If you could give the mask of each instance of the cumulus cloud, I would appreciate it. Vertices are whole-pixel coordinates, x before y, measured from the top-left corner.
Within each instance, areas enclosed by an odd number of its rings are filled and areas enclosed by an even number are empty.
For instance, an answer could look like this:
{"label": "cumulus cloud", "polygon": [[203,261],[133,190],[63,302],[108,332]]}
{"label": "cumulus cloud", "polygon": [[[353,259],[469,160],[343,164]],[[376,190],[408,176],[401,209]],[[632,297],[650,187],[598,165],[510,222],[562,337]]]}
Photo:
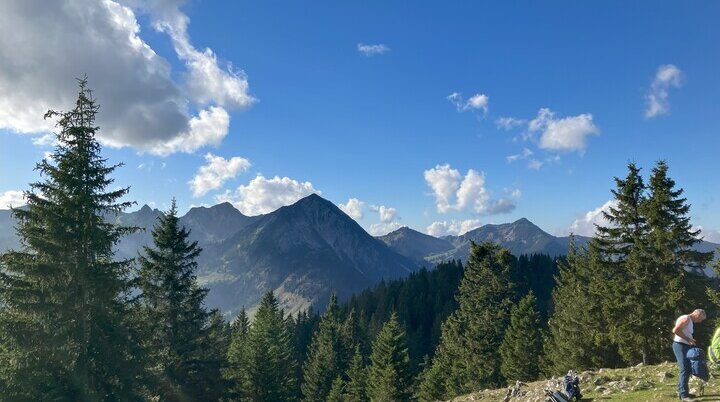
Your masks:
{"label": "cumulus cloud", "polygon": [[527,120],[510,117],[501,117],[497,119],[496,118],[495,123],[497,128],[502,129],[508,131],[518,127],[523,126],[527,123]]}
{"label": "cumulus cloud", "polygon": [[511,212],[515,207],[512,201],[504,199],[498,200],[491,200],[490,193],[485,187],[485,175],[470,168],[464,177],[455,169],[451,168],[449,164],[437,166],[424,172],[424,177],[427,184],[432,190],[435,197],[437,211],[442,214],[451,211],[462,211],[469,209],[477,213],[488,214]]}
{"label": "cumulus cloud", "polygon": [[378,214],[380,221],[379,223],[375,223],[371,225],[368,231],[372,236],[381,236],[391,232],[400,228],[402,225],[398,220],[400,219],[395,208],[382,205],[371,205],[370,209]]}
{"label": "cumulus cloud", "polygon": [[389,47],[383,44],[368,44],[358,43],[357,48],[358,52],[365,56],[369,56],[380,55],[390,51]]}
{"label": "cumulus cloud", "polygon": [[611,208],[615,208],[617,205],[617,201],[611,199],[601,206],[585,213],[584,216],[577,219],[571,224],[568,231],[573,234],[590,237],[594,236],[596,225],[609,226],[609,222],[605,218],[603,213],[609,212]]}
{"label": "cumulus cloud", "polygon": [[436,204],[438,212],[445,213],[452,209],[451,199],[455,194],[460,184],[461,175],[459,171],[451,168],[449,164],[438,165],[434,168],[424,171],[424,177],[426,182],[432,189],[436,199]]}
{"label": "cumulus cloud", "polygon": [[26,204],[23,191],[14,190],[10,190],[0,194],[0,209],[10,209],[10,207],[18,207]]}
{"label": "cumulus cloud", "polygon": [[393,221],[397,218],[397,212],[396,208],[388,207],[383,205],[377,206],[378,205],[373,205],[369,208],[373,211],[378,212],[381,223],[389,223]]}
{"label": "cumulus cloud", "polygon": [[646,103],[645,118],[651,118],[668,113],[670,108],[668,100],[670,88],[679,88],[682,84],[683,75],[681,70],[674,65],[669,64],[667,65],[661,65],[656,72],[654,79],[646,96]]}
{"label": "cumulus cloud", "polygon": [[169,34],[179,59],[185,63],[188,70],[185,77],[189,93],[195,102],[202,105],[213,104],[231,108],[247,108],[256,101],[249,93],[249,85],[244,71],[234,69],[232,64],[228,63],[225,68],[221,68],[214,52],[209,48],[198,50],[191,43],[187,30],[190,19],[178,8],[186,1],[170,0],[155,0],[146,2],[131,1],[142,9],[147,10],[151,16],[155,30]]}
{"label": "cumulus cloud", "polygon": [[438,237],[450,235],[461,235],[479,227],[480,227],[480,219],[469,219],[460,221],[453,220],[449,221],[435,221],[426,228],[426,233],[432,236]]}
{"label": "cumulus cloud", "polygon": [[338,207],[349,216],[355,220],[362,220],[364,215],[363,210],[365,203],[356,198],[351,198],[344,204],[339,204]]}
{"label": "cumulus cloud", "polygon": [[455,92],[447,96],[448,100],[455,105],[458,111],[461,112],[476,110],[483,110],[483,113],[487,113],[489,105],[489,98],[487,95],[479,93],[475,94],[466,101],[465,101],[460,93]]}
{"label": "cumulus cloud", "polygon": [[[228,133],[229,117],[225,108],[242,108],[252,104],[244,74],[219,69],[216,58],[210,49],[194,52],[186,33],[188,18],[178,10],[179,2],[166,2],[167,15],[177,19],[172,32],[164,18],[153,17],[157,28],[162,28],[170,35],[179,58],[186,63],[187,71],[183,82],[176,82],[169,62],[154,51],[140,36],[140,27],[135,14],[140,3],[111,1],[73,0],[46,2],[35,0],[10,0],[0,2],[0,95],[0,127],[21,133],[42,133],[52,130],[52,122],[43,120],[44,112],[49,109],[66,109],[74,103],[77,87],[73,78],[88,73],[90,87],[102,108],[98,116],[99,138],[104,144],[116,147],[131,146],[137,149],[163,155],[177,151],[190,152],[207,145],[217,145]],[[201,110],[196,117],[190,114],[191,105]],[[48,143],[42,138],[38,143]]]}
{"label": "cumulus cloud", "polygon": [[302,182],[286,177],[282,177],[276,176],[271,179],[266,178],[262,175],[258,175],[246,185],[242,185],[232,192],[228,190],[224,193],[216,196],[216,201],[221,202],[230,202],[239,210],[244,214],[249,216],[264,214],[271,212],[283,206],[290,205],[307,196],[314,193],[321,194],[321,192],[315,189],[311,182]]}
{"label": "cumulus cloud", "polygon": [[226,181],[234,178],[240,173],[248,170],[251,165],[250,161],[244,158],[238,157],[233,157],[228,160],[220,156],[217,156],[208,152],[205,156],[206,164],[200,167],[197,173],[188,183],[193,193],[193,197],[200,197],[215,189],[221,188]]}
{"label": "cumulus cloud", "polygon": [[599,128],[593,124],[593,118],[591,114],[583,114],[561,118],[556,118],[554,112],[547,108],[541,108],[535,119],[531,120],[528,125],[528,129],[531,134],[540,132],[541,136],[539,142],[539,147],[543,149],[561,151],[576,151],[581,152],[585,150],[586,146],[586,137],[599,134]]}
{"label": "cumulus cloud", "polygon": [[369,233],[374,236],[381,236],[385,235],[402,227],[402,225],[398,222],[381,222],[372,224],[368,230],[368,234]]}

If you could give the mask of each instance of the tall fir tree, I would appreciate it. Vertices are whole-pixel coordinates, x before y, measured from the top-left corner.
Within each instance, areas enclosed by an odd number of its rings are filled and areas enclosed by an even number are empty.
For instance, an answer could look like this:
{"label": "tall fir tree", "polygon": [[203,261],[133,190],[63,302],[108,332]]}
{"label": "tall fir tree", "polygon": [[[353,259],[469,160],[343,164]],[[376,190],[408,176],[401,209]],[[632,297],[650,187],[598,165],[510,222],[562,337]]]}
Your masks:
{"label": "tall fir tree", "polygon": [[308,356],[303,368],[303,382],[301,387],[304,401],[309,402],[322,401],[326,400],[334,379],[343,374],[348,363],[347,358],[348,340],[344,339],[343,323],[340,317],[340,312],[336,295],[332,294],[325,313],[321,317],[318,329],[314,335],[308,351]]}
{"label": "tall fir tree", "polygon": [[268,291],[260,302],[247,337],[246,372],[241,376],[248,380],[243,386],[241,398],[255,402],[278,402],[295,401],[298,393],[298,380],[296,376],[296,362],[294,358],[291,335],[284,316],[272,291]]}
{"label": "tall fir tree", "polygon": [[229,382],[229,393],[232,400],[237,401],[248,401],[247,396],[244,391],[249,385],[251,380],[249,377],[249,352],[248,341],[250,326],[250,321],[245,309],[243,307],[231,325],[231,340],[228,348],[227,359],[228,365],[224,372],[224,376]]}
{"label": "tall fir tree", "polygon": [[518,305],[514,306],[511,312],[510,324],[506,331],[500,348],[501,362],[501,372],[504,378],[513,383],[517,380],[525,382],[537,379],[539,374],[539,360],[542,354],[542,344],[540,319],[536,308],[537,300],[532,292],[521,299]]}
{"label": "tall fir tree", "polygon": [[146,332],[144,344],[148,353],[147,359],[156,382],[158,396],[164,401],[190,401],[209,400],[221,385],[220,362],[216,360],[219,356],[212,356],[209,322],[210,313],[202,306],[208,290],[198,286],[195,273],[197,266],[196,259],[202,251],[196,243],[189,240],[190,231],[180,225],[174,198],[170,210],[160,216],[152,234],[155,245],[144,247],[144,254],[138,258],[141,266],[138,275],[138,286],[142,293],[141,315]]}
{"label": "tall fir tree", "polygon": [[341,376],[337,376],[332,383],[327,398],[324,400],[327,402],[347,402],[344,397],[345,387],[345,383]]}
{"label": "tall fir tree", "polygon": [[[652,287],[654,296],[652,308],[654,320],[655,333],[659,335],[666,333],[667,322],[672,322],[678,315],[707,305],[708,301],[705,289],[710,281],[702,272],[712,259],[713,252],[699,252],[692,247],[701,241],[700,229],[694,229],[690,221],[690,205],[683,196],[685,190],[676,187],[675,181],[668,176],[668,164],[661,160],[654,166],[648,185],[649,194],[643,206],[643,212],[646,217],[649,231],[647,250],[652,268],[649,274],[656,280]],[[666,353],[657,353],[655,361],[668,357],[667,347],[660,349],[665,342],[658,342],[655,347]]]}
{"label": "tall fir tree", "polygon": [[571,237],[568,254],[559,265],[559,273],[556,279],[556,286],[553,292],[553,301],[554,307],[548,323],[548,333],[543,346],[543,358],[541,364],[542,371],[549,376],[561,374],[571,369],[578,370],[603,367],[614,367],[620,363],[616,345],[612,342],[607,331],[608,325],[603,309],[602,285],[604,269],[595,250],[577,249],[574,238]]}
{"label": "tall fir tree", "polygon": [[[633,163],[629,163],[626,179],[615,178],[616,188],[611,191],[614,197],[614,205],[609,207],[607,212],[602,213],[608,225],[596,225],[596,236],[590,244],[603,267],[602,274],[604,280],[598,281],[602,291],[597,295],[602,299],[604,313],[612,341],[616,343],[624,360],[630,362],[641,360],[647,364],[650,358],[658,353],[657,347],[652,349],[653,339],[658,336],[652,297],[663,297],[660,293],[652,295],[648,294],[648,289],[662,289],[662,278],[653,276],[647,248],[648,234],[648,224],[642,208],[646,201],[646,188],[638,167]],[[660,348],[667,348],[661,343]]]}
{"label": "tall fir tree", "polygon": [[366,387],[367,383],[367,369],[364,364],[362,352],[359,345],[358,345],[350,362],[346,375],[348,379],[344,392],[344,400],[347,402],[367,402],[368,400]]}
{"label": "tall fir tree", "polygon": [[393,312],[387,322],[381,330],[373,344],[368,371],[367,391],[370,402],[404,402],[412,400],[412,385],[405,331],[401,326],[396,313]]}
{"label": "tall fir tree", "polygon": [[129,318],[129,260],[114,261],[113,248],[122,237],[135,229],[105,222],[104,215],[122,212],[132,203],[118,201],[128,193],[128,188],[110,189],[114,180],[110,176],[119,165],[109,165],[101,155],[101,147],[96,138],[95,118],[99,108],[93,99],[86,80],[81,79],[75,108],[67,112],[48,111],[45,118],[57,118],[57,144],[53,153],[36,165],[36,169],[44,180],[30,184],[30,190],[24,193],[28,207],[12,210],[17,221],[16,232],[22,243],[21,249],[4,253],[0,258],[0,353],[0,400],[25,401],[45,400],[64,401],[130,401],[138,399],[142,368]]}
{"label": "tall fir tree", "polygon": [[500,386],[504,383],[500,370],[500,356],[499,349],[508,323],[514,296],[513,285],[509,280],[514,258],[507,250],[497,245],[487,242],[480,244],[472,244],[471,251],[457,295],[458,308],[443,324],[441,339],[431,367],[424,373],[420,393],[424,400],[447,399],[488,387]]}

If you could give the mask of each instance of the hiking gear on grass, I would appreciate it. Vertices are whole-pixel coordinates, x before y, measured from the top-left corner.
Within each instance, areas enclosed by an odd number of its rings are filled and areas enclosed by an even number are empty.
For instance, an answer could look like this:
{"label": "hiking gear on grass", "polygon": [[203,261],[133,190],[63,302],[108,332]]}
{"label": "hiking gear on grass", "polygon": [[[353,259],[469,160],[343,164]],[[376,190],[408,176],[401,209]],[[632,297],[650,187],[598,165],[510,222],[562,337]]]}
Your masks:
{"label": "hiking gear on grass", "polygon": [[563,384],[565,393],[569,398],[570,401],[580,401],[582,398],[579,385],[580,382],[578,377],[574,375],[575,374],[571,371],[563,378]]}

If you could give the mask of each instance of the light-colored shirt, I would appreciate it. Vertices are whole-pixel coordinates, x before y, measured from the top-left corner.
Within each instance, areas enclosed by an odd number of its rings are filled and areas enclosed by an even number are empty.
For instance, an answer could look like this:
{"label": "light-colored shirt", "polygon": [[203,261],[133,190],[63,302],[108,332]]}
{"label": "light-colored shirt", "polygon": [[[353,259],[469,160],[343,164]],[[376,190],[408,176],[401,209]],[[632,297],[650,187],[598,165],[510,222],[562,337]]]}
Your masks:
{"label": "light-colored shirt", "polygon": [[[694,324],[690,315],[682,315],[676,319],[675,325],[677,326],[683,320],[687,319],[687,324],[683,327],[681,329],[682,334],[689,339],[693,339]],[[675,335],[673,339],[676,343],[677,342],[685,344],[690,345],[686,340],[677,335]]]}

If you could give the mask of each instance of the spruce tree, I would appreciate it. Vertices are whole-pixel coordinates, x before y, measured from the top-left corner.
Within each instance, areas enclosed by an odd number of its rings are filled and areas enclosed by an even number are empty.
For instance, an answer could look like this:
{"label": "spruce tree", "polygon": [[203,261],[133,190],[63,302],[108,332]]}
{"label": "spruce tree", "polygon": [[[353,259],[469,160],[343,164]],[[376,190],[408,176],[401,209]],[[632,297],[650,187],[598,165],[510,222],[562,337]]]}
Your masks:
{"label": "spruce tree", "polygon": [[372,352],[370,357],[371,363],[368,369],[367,394],[371,402],[405,402],[411,400],[412,390],[408,351],[405,338],[405,332],[398,321],[397,314],[393,312],[373,343]]}
{"label": "spruce tree", "polygon": [[[712,258],[712,252],[705,253],[694,250],[693,246],[701,241],[700,231],[693,228],[690,222],[690,205],[683,196],[685,190],[676,187],[675,181],[668,176],[668,164],[664,161],[659,161],[653,169],[648,186],[649,193],[646,201],[643,205],[643,212],[646,217],[649,231],[647,249],[651,267],[649,274],[653,279],[651,299],[653,303],[650,308],[654,313],[651,325],[657,338],[666,332],[667,322],[672,322],[678,315],[707,304],[708,300],[704,290],[709,282],[702,272]],[[668,357],[667,347],[656,338],[650,338],[654,341],[655,361]]]}
{"label": "spruce tree", "polygon": [[129,260],[114,261],[113,248],[120,239],[135,229],[105,222],[104,215],[122,212],[132,203],[120,201],[128,192],[128,188],[115,188],[111,175],[119,165],[109,165],[101,155],[101,147],[96,138],[95,118],[99,108],[93,99],[86,80],[79,81],[79,93],[74,109],[67,112],[48,111],[45,118],[57,118],[57,144],[53,153],[35,167],[44,180],[30,184],[30,190],[25,192],[27,207],[12,210],[17,221],[16,232],[22,243],[20,250],[9,251],[0,257],[0,342],[0,400],[109,401],[137,401],[142,370],[132,328],[129,322]]}
{"label": "spruce tree", "polygon": [[250,321],[245,309],[243,307],[240,312],[231,325],[231,339],[227,356],[228,365],[223,376],[229,380],[229,390],[232,400],[243,401],[247,401],[244,391],[249,385],[251,379],[248,377],[249,373],[249,358],[248,339],[250,327]]}
{"label": "spruce tree", "polygon": [[202,251],[196,243],[189,240],[190,232],[180,225],[175,199],[169,211],[160,216],[152,234],[154,242],[152,247],[144,246],[144,255],[139,257],[141,266],[138,275],[138,286],[142,293],[142,315],[146,334],[144,341],[148,354],[147,358],[156,381],[158,395],[165,400],[208,400],[219,385],[217,382],[221,379],[219,362],[213,360],[209,328],[209,314],[202,305],[208,290],[198,286],[195,274],[197,267],[196,259]]}
{"label": "spruce tree", "polygon": [[340,375],[332,382],[327,398],[325,400],[328,402],[347,402],[344,397],[345,383]]}
{"label": "spruce tree", "polygon": [[368,402],[366,387],[367,379],[367,371],[363,361],[363,356],[361,352],[360,346],[356,346],[356,348],[347,371],[347,376],[348,380],[345,386],[344,399],[347,402]]}
{"label": "spruce tree", "polygon": [[318,330],[314,334],[308,353],[308,357],[303,368],[303,383],[301,387],[304,401],[310,402],[317,401],[324,401],[327,397],[334,379],[343,373],[346,365],[345,356],[345,345],[342,339],[340,313],[336,295],[332,294],[327,309],[321,318]]}
{"label": "spruce tree", "polygon": [[232,330],[230,325],[224,318],[221,312],[214,308],[210,313],[210,315],[207,325],[207,340],[208,350],[204,357],[209,372],[218,375],[214,378],[207,378],[210,380],[207,387],[208,391],[207,396],[203,399],[208,401],[225,400],[230,394],[232,382],[223,375],[226,371],[228,366],[228,362],[227,358],[232,337]]}
{"label": "spruce tree", "polygon": [[597,235],[590,244],[603,267],[603,280],[599,281],[601,290],[599,294],[603,304],[603,310],[611,338],[618,346],[621,354],[626,361],[631,362],[641,359],[647,364],[649,357],[656,353],[650,347],[651,340],[658,335],[653,318],[652,298],[659,295],[648,295],[648,290],[660,285],[656,283],[659,278],[653,277],[647,251],[648,225],[641,208],[646,201],[645,186],[639,168],[633,163],[629,163],[626,179],[615,178],[616,189],[611,190],[616,204],[603,213],[608,225],[596,225]]}
{"label": "spruce tree", "polygon": [[491,243],[487,242],[479,245],[473,243],[463,278],[457,295],[458,309],[443,323],[441,339],[431,368],[424,374],[420,392],[425,397],[447,399],[488,387],[500,386],[504,383],[500,370],[500,357],[499,350],[508,322],[514,296],[510,276],[514,258],[509,251]]}
{"label": "spruce tree", "polygon": [[272,291],[268,291],[260,302],[248,334],[246,352],[247,360],[245,370],[241,377],[247,380],[242,390],[242,398],[255,402],[262,402],[295,401],[297,393],[296,363],[293,353],[291,334],[286,323],[283,311],[279,308],[277,299],[273,295]]}
{"label": "spruce tree", "polygon": [[534,294],[531,292],[521,299],[518,305],[514,306],[511,313],[510,324],[505,333],[503,341],[500,347],[501,363],[501,373],[508,381],[513,383],[517,380],[525,382],[537,379],[539,372],[539,362],[542,352],[542,344],[540,320],[536,307],[537,302]]}
{"label": "spruce tree", "polygon": [[605,367],[615,367],[618,363],[617,348],[610,338],[607,330],[608,324],[603,309],[604,297],[601,288],[601,282],[605,280],[603,276],[604,268],[594,250],[578,249],[572,236],[566,260],[559,262],[559,272],[553,294],[554,309],[549,320],[549,332],[544,342],[542,364],[544,373],[549,376],[562,374],[571,369],[576,370]]}

